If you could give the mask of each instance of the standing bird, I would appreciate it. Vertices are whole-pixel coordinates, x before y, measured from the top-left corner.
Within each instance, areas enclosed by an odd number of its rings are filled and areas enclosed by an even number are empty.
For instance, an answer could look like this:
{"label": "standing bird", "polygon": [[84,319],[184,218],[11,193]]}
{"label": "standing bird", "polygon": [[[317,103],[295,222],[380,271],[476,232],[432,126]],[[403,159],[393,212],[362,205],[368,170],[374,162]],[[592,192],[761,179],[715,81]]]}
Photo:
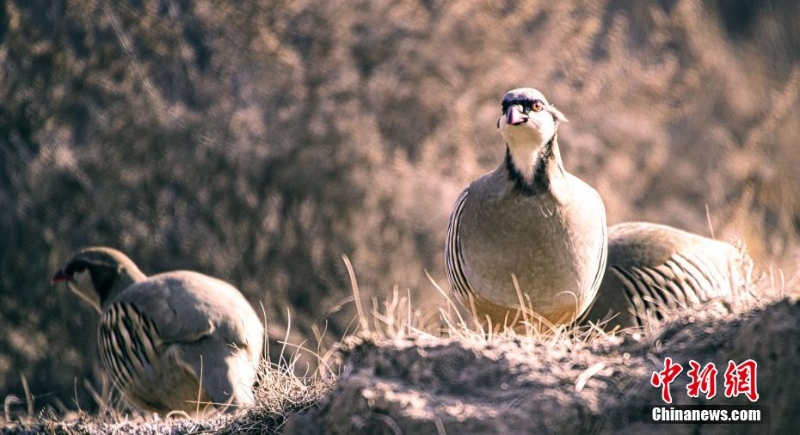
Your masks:
{"label": "standing bird", "polygon": [[525,318],[531,319],[527,307],[553,325],[570,323],[587,309],[594,297],[605,269],[607,241],[604,205],[598,193],[591,187],[565,170],[559,152],[557,134],[559,122],[566,120],[563,114],[552,106],[539,91],[531,88],[520,88],[508,92],[502,99],[502,114],[497,125],[506,146],[505,159],[497,168],[472,182],[458,197],[450,217],[445,248],[445,262],[450,285],[468,309],[473,309],[481,321],[489,318],[493,328],[499,325],[516,326]]}
{"label": "standing bird", "polygon": [[697,306],[712,299],[735,296],[747,297],[746,288],[752,269],[752,260],[744,251],[724,242],[707,238],[664,225],[640,222],[618,224],[609,228],[608,266],[594,304],[588,311],[584,321],[596,322],[605,319],[609,319],[604,328],[643,326],[649,314],[661,319],[666,311],[684,307]]}
{"label": "standing bird", "polygon": [[254,385],[264,339],[264,329],[254,310],[237,289],[223,281],[193,271],[172,271],[148,277],[122,252],[110,248],[91,247],[77,253],[52,279],[52,283],[66,282],[71,290],[92,305],[101,315],[98,334],[99,349],[106,370],[127,399],[134,404],[148,411],[166,413],[176,410],[192,414],[205,411],[211,403],[224,411],[252,403]]}

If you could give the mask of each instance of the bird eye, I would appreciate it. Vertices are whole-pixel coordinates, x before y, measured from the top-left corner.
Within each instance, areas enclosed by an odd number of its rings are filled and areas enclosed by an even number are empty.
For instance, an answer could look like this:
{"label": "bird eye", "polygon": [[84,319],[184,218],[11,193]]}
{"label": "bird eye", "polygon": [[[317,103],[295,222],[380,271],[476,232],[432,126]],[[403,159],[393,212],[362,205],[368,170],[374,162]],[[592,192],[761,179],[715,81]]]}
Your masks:
{"label": "bird eye", "polygon": [[543,111],[544,106],[543,102],[540,100],[536,100],[532,103],[531,108],[534,112],[540,112],[542,109]]}

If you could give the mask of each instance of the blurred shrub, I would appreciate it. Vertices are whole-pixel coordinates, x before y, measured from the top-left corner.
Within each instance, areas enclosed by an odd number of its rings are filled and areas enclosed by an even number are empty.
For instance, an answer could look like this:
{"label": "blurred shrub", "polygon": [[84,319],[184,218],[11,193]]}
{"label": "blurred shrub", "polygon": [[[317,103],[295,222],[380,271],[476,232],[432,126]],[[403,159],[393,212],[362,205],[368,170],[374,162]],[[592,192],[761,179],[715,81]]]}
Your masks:
{"label": "blurred shrub", "polygon": [[740,233],[762,258],[785,255],[795,239],[799,224],[800,119],[793,113],[800,87],[798,5],[791,1],[767,1],[748,7],[729,1],[587,1],[567,4],[535,1],[249,1],[10,1],[0,3],[0,229],[0,396],[23,393],[19,373],[26,375],[39,404],[92,407],[81,380],[98,381],[94,343],[95,315],[64,289],[48,287],[48,277],[82,246],[109,245],[126,251],[147,274],[186,267],[232,281],[255,304],[263,304],[272,339],[283,338],[291,308],[293,342],[315,348],[316,334],[327,327],[327,340],[336,339],[351,326],[350,285],[340,256],[351,256],[365,297],[382,294],[395,286],[411,289],[416,302],[437,298],[423,271],[427,269],[444,285],[441,243],[452,201],[466,182],[495,166],[503,150],[494,127],[502,94],[512,86],[537,86],[571,118],[560,137],[567,168],[597,187],[606,201],[611,222],[647,218],[707,234],[707,207],[718,238]]}

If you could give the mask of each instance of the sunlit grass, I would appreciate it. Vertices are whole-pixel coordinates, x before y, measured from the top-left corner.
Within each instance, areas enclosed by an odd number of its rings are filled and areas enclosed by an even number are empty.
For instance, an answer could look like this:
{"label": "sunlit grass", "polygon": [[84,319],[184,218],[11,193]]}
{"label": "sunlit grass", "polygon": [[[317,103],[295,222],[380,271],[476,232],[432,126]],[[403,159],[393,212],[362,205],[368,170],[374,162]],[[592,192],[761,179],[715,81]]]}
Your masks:
{"label": "sunlit grass", "polygon": [[[352,302],[356,307],[355,329],[340,337],[330,349],[323,345],[325,332],[321,332],[314,347],[303,343],[290,343],[291,319],[276,360],[262,362],[254,394],[255,404],[228,414],[199,414],[200,418],[162,418],[129,410],[105,381],[98,390],[86,383],[99,411],[91,415],[78,408],[76,420],[61,420],[53,413],[34,414],[34,397],[27,388],[25,400],[10,396],[5,399],[4,415],[5,423],[16,422],[19,427],[57,427],[61,433],[133,432],[208,431],[230,433],[279,433],[290,416],[322,405],[342,374],[347,350],[366,340],[380,345],[431,346],[456,342],[468,348],[483,348],[507,343],[523,352],[532,349],[554,350],[563,355],[578,355],[581,351],[598,347],[612,349],[627,338],[640,341],[645,337],[656,337],[659,331],[672,322],[686,322],[687,317],[717,316],[722,319],[726,313],[746,313],[787,297],[798,297],[800,290],[800,272],[787,276],[781,270],[769,269],[754,276],[748,275],[745,294],[750,296],[713,301],[700,307],[682,307],[673,311],[666,310],[659,316],[647,316],[644,328],[605,330],[607,319],[598,323],[553,325],[535,316],[528,300],[519,291],[520,309],[517,318],[508,323],[514,327],[493,325],[478,318],[474,311],[453,299],[452,295],[428,275],[430,287],[440,295],[436,301],[418,305],[412,300],[410,291],[402,292],[395,286],[385,300],[373,296],[366,305],[357,281],[355,270],[348,258],[343,259],[351,280]],[[605,370],[607,364],[600,361],[588,365],[574,380],[575,392],[581,392],[589,380]],[[24,413],[13,415],[11,406],[25,406]],[[309,360],[316,364],[303,366]]]}

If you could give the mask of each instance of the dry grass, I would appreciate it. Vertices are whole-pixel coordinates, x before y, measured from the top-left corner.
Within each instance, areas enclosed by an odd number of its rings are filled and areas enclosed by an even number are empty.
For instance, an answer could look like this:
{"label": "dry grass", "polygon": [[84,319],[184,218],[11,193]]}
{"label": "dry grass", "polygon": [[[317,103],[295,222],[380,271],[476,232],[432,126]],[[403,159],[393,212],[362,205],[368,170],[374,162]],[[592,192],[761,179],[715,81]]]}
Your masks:
{"label": "dry grass", "polygon": [[[560,355],[578,355],[586,351],[612,352],[624,342],[640,342],[646,347],[659,348],[656,337],[667,328],[681,327],[689,321],[729,318],[759,310],[783,298],[800,298],[800,271],[787,277],[782,270],[774,269],[752,273],[751,265],[742,265],[748,268],[743,296],[711,301],[697,307],[686,307],[664,311],[658,316],[648,315],[644,322],[645,327],[609,331],[604,328],[604,322],[553,326],[531,316],[532,311],[529,301],[519,312],[525,317],[522,329],[496,326],[490,328],[459,303],[429,275],[430,285],[442,296],[434,303],[414,304],[409,293],[401,294],[397,287],[393,288],[390,297],[381,301],[375,298],[365,307],[353,268],[346,256],[344,260],[350,277],[354,303],[359,316],[352,322],[360,326],[352,333],[342,338],[338,346],[325,354],[315,353],[319,358],[319,366],[326,369],[316,372],[311,378],[295,377],[296,370],[286,370],[293,365],[276,366],[268,373],[280,389],[260,390],[259,405],[236,423],[238,428],[261,432],[292,412],[302,412],[317,405],[335,387],[337,375],[351,356],[351,352],[370,343],[380,346],[391,343],[401,346],[456,342],[468,348],[482,348],[495,346],[527,352],[542,351]],[[592,377],[607,369],[606,363],[597,362],[585,368],[575,379],[575,391],[580,393]]]}
{"label": "dry grass", "polygon": [[[50,407],[36,415],[33,408],[34,398],[29,393],[26,398],[27,413],[12,413],[9,408],[22,400],[12,396],[7,397],[4,420],[0,420],[0,427],[5,432],[15,433],[40,432],[74,434],[115,432],[124,433],[278,433],[288,415],[303,411],[316,404],[335,383],[336,375],[333,368],[327,365],[328,358],[311,350],[284,342],[285,346],[281,351],[277,362],[262,362],[255,391],[255,405],[228,414],[210,413],[206,411],[199,411],[196,419],[182,413],[175,413],[162,417],[152,414],[144,414],[127,406],[119,395],[105,391],[101,394],[89,385],[99,411],[91,414],[81,410],[60,415]],[[298,365],[302,355],[308,357],[309,353],[318,362],[315,371],[298,376],[304,370]]]}
{"label": "dry grass", "polygon": [[[87,383],[99,411],[92,414],[79,410],[65,418],[52,411],[35,415],[33,411],[33,396],[27,395],[27,413],[13,415],[7,410],[5,415],[6,429],[15,432],[46,430],[58,433],[94,433],[111,430],[121,433],[175,432],[279,433],[288,416],[316,406],[335,385],[346,359],[346,352],[357,342],[409,341],[434,342],[439,340],[456,341],[478,345],[523,340],[530,346],[566,349],[585,346],[596,340],[613,341],[613,337],[604,332],[601,325],[586,327],[549,325],[545,330],[526,320],[523,330],[488,328],[473,315],[465,315],[465,309],[452,299],[448,293],[429,276],[430,283],[441,296],[439,303],[418,306],[413,303],[409,291],[402,295],[396,286],[387,300],[373,298],[366,308],[349,258],[343,258],[351,278],[352,300],[358,314],[354,320],[355,330],[341,338],[333,348],[325,350],[320,339],[317,349],[308,349],[302,344],[290,344],[285,338],[277,362],[263,362],[255,392],[256,405],[231,415],[215,416],[194,420],[177,415],[165,420],[130,409],[105,383],[100,392]],[[20,400],[10,396],[6,399],[7,408]],[[301,365],[310,358],[316,362],[313,368]]]}
{"label": "dry grass", "polygon": [[[409,292],[402,296],[396,286],[387,300],[373,299],[365,306],[354,270],[348,258],[343,259],[351,279],[352,300],[359,315],[354,320],[357,329],[338,340],[338,345],[326,350],[322,347],[323,339],[314,350],[284,339],[277,361],[263,362],[255,395],[257,404],[232,414],[212,415],[200,419],[180,418],[162,420],[155,416],[132,412],[104,388],[102,393],[94,393],[100,412],[91,415],[81,410],[66,419],[51,411],[34,414],[33,407],[34,398],[28,393],[24,401],[11,396],[6,398],[4,430],[11,433],[38,432],[73,434],[114,432],[123,433],[280,433],[289,416],[319,407],[336,386],[336,382],[353,350],[367,343],[381,344],[422,345],[457,342],[467,348],[495,347],[529,352],[545,350],[560,355],[577,355],[586,350],[612,352],[624,341],[643,342],[656,349],[660,345],[652,338],[673,325],[679,326],[686,323],[687,311],[696,319],[722,318],[729,314],[746,313],[763,308],[779,299],[800,297],[800,272],[787,276],[780,270],[766,270],[746,282],[748,293],[757,297],[740,298],[712,301],[700,307],[691,307],[664,313],[659,318],[647,317],[645,329],[605,330],[603,322],[584,325],[545,325],[535,319],[525,319],[523,328],[489,328],[461,305],[453,300],[450,294],[429,276],[429,283],[442,296],[436,304],[414,305]],[[607,364],[601,361],[588,365],[575,379],[575,392],[581,392],[592,377],[607,369]],[[18,403],[26,403],[26,412],[13,417],[8,408]],[[309,358],[317,361],[313,369],[300,363]],[[520,312],[532,312],[528,303]]]}
{"label": "dry grass", "polygon": [[[605,331],[602,324],[572,325],[549,328],[529,327],[522,330],[485,328],[485,324],[465,313],[465,308],[451,301],[449,293],[441,291],[442,307],[417,306],[395,289],[391,298],[380,303],[373,300],[371,313],[363,307],[359,311],[367,315],[357,321],[366,327],[345,339],[338,355],[338,364],[346,363],[352,368],[329,398],[324,399],[316,416],[297,418],[311,425],[337,422],[339,429],[361,427],[346,421],[359,421],[371,430],[385,425],[406,432],[422,424],[419,415],[446,417],[448,404],[464,400],[464,407],[478,407],[489,415],[503,409],[514,409],[516,402],[493,402],[500,393],[492,392],[492,380],[480,390],[474,380],[462,387],[447,387],[462,378],[449,372],[446,379],[427,379],[449,363],[429,360],[439,358],[457,358],[477,358],[472,366],[459,366],[455,371],[477,376],[482,370],[493,372],[484,358],[506,361],[512,373],[518,374],[519,363],[536,373],[529,390],[523,384],[510,387],[524,397],[535,395],[566,394],[572,407],[591,409],[589,421],[601,414],[604,405],[619,404],[630,407],[630,411],[613,411],[640,414],[644,390],[627,390],[630,386],[645,383],[651,366],[661,355],[681,355],[702,360],[725,358],[743,324],[758,324],[759,311],[771,309],[778,301],[800,297],[800,274],[786,280],[779,270],[768,270],[748,279],[746,290],[756,297],[739,297],[709,301],[699,306],[689,306],[666,311],[658,318],[649,318],[644,329]],[[777,374],[766,370],[764,387],[768,392],[776,387]],[[442,434],[443,423],[431,416],[426,431],[436,422],[436,429]],[[766,358],[748,347],[744,357]],[[466,417],[480,428],[483,417]],[[447,426],[465,428],[455,421],[449,421]],[[358,286],[353,283],[354,297],[359,300]],[[466,353],[453,352],[453,347],[462,348]],[[430,310],[436,310],[438,315],[429,317]],[[309,427],[297,422],[301,431]],[[431,286],[440,287],[431,279]],[[364,404],[352,403],[363,399]],[[599,385],[610,387],[604,391]]]}
{"label": "dry grass", "polygon": [[[659,221],[704,234],[708,212],[720,238],[742,233],[757,258],[789,260],[797,240],[800,118],[791,115],[800,95],[796,11],[791,2],[752,2],[748,14],[737,15],[730,2],[683,0],[677,2],[595,1],[360,1],[321,5],[315,1],[184,2],[92,1],[42,8],[35,2],[9,2],[0,8],[0,75],[0,202],[14,206],[1,215],[0,294],[0,397],[25,395],[19,372],[26,375],[36,407],[92,408],[97,396],[74,379],[90,379],[102,396],[100,370],[93,366],[95,319],[69,296],[53,292],[43,279],[81,245],[112,245],[132,254],[149,273],[186,267],[233,282],[253,303],[264,301],[275,340],[284,338],[288,305],[294,315],[291,342],[313,341],[325,327],[328,346],[352,329],[353,303],[335,310],[349,293],[348,275],[339,257],[346,252],[359,271],[364,300],[392,298],[388,284],[399,283],[399,294],[424,307],[440,296],[427,283],[423,269],[440,281],[444,276],[441,246],[452,201],[468,182],[498,164],[503,149],[495,129],[499,98],[509,89],[522,85],[540,88],[571,120],[560,133],[566,168],[598,189],[606,203],[610,223],[631,220]],[[726,25],[731,16],[751,21],[748,26]],[[10,411],[27,412],[27,404],[16,403]]]}

